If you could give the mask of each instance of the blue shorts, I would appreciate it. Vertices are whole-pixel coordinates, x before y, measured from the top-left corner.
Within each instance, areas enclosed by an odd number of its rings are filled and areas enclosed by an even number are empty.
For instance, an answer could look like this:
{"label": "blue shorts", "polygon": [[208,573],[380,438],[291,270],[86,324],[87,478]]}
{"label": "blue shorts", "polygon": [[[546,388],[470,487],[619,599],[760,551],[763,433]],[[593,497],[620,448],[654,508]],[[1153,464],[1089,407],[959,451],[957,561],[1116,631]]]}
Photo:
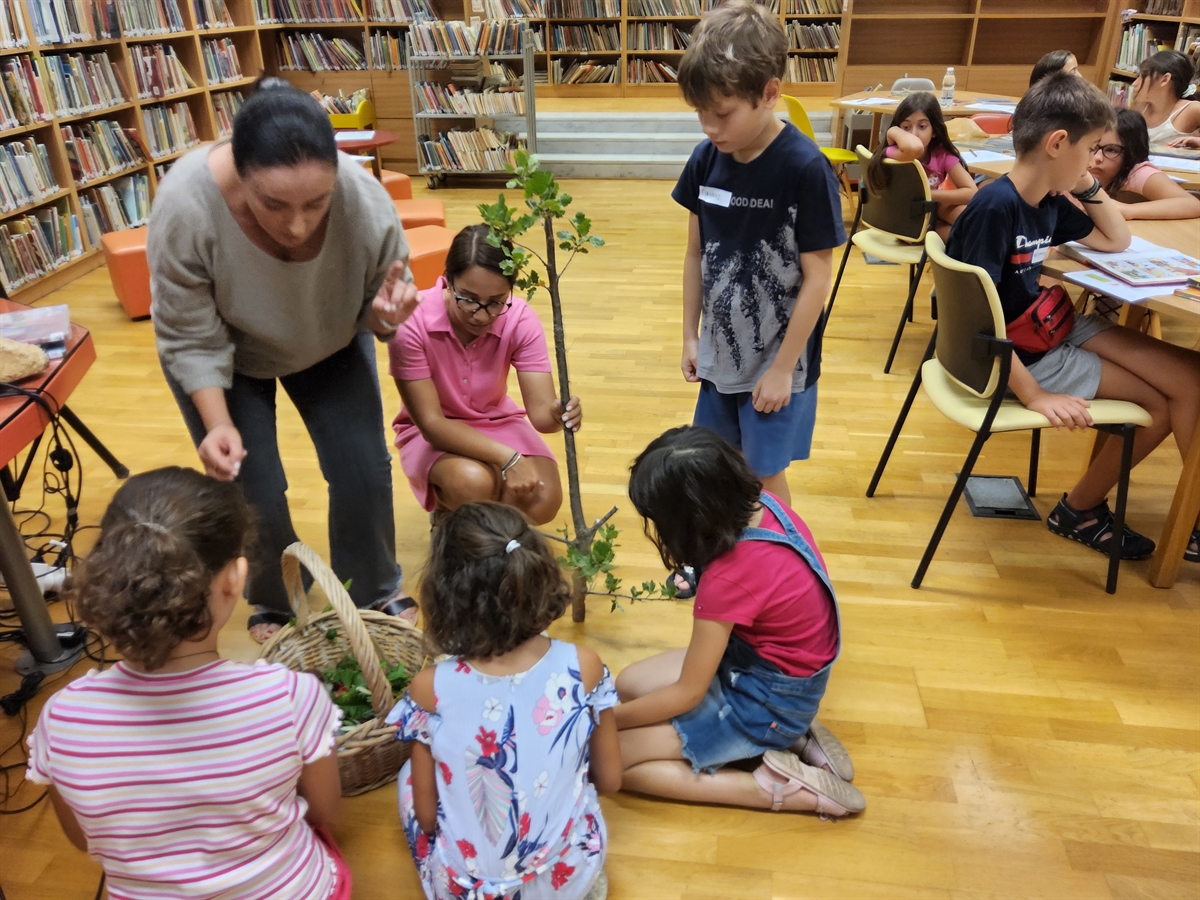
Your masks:
{"label": "blue shorts", "polygon": [[805,460],[810,456],[817,401],[817,383],[802,392],[793,393],[788,405],[773,413],[765,414],[754,410],[751,391],[723,395],[710,381],[702,380],[693,423],[714,431],[742,453],[750,467],[759,478],[772,476],[786,470],[793,460]]}

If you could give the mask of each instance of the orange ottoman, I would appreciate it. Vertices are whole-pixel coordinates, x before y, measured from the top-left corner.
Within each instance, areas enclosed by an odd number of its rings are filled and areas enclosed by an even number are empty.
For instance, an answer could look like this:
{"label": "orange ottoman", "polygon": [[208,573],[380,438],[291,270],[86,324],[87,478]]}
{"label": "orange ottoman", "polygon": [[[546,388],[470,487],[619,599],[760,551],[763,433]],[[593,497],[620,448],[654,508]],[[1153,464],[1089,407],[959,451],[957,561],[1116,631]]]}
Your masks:
{"label": "orange ottoman", "polygon": [[421,198],[423,199],[402,199],[393,201],[402,224],[406,231],[413,228],[430,225],[445,226],[445,205],[441,200]]}
{"label": "orange ottoman", "polygon": [[405,230],[404,234],[409,246],[410,253],[409,264],[417,288],[423,290],[433,287],[439,277],[444,273],[446,257],[455,233],[450,229],[436,225],[427,225]]}
{"label": "orange ottoman", "polygon": [[147,227],[141,227],[106,233],[101,238],[102,249],[113,289],[122,307],[132,319],[147,318],[150,314],[151,301],[150,278],[146,252]]}
{"label": "orange ottoman", "polygon": [[413,198],[410,176],[405,174],[382,169],[380,181],[392,198],[398,200]]}

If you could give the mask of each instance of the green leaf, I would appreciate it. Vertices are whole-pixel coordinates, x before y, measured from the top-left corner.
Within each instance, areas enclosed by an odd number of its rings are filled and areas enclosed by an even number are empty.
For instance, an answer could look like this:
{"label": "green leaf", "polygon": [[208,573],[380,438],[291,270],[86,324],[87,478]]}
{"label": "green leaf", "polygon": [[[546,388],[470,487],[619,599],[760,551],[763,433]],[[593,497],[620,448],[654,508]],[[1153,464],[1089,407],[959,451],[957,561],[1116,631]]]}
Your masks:
{"label": "green leaf", "polygon": [[331,642],[336,640],[337,634],[337,630],[333,628],[326,630],[325,635],[326,639]]}
{"label": "green leaf", "polygon": [[605,579],[605,591],[610,594],[617,592],[620,588],[622,580],[613,575],[611,572],[607,572]]}
{"label": "green leaf", "polygon": [[678,588],[673,578],[669,578],[666,582],[663,583],[660,589],[661,595],[666,599],[670,600],[675,599],[679,589]]}

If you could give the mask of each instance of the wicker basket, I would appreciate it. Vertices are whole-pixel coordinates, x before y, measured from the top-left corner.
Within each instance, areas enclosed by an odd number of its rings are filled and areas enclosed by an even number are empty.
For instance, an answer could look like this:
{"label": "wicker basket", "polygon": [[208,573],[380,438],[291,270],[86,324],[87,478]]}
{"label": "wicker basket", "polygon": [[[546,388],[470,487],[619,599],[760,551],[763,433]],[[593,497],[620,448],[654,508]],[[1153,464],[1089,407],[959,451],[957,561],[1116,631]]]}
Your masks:
{"label": "wicker basket", "polygon": [[[318,673],[332,668],[352,654],[359,663],[372,696],[372,705],[376,717],[339,733],[337,740],[337,756],[343,796],[362,794],[393,781],[408,755],[408,745],[396,740],[397,728],[383,724],[395,703],[380,659],[390,668],[401,662],[412,676],[427,663],[422,632],[402,618],[356,608],[345,589],[318,554],[299,541],[286,548],[282,557],[283,576],[295,615],[294,623],[282,628],[263,645],[260,658],[300,671]],[[301,565],[308,570],[329,599],[332,610],[312,616],[302,584]]]}

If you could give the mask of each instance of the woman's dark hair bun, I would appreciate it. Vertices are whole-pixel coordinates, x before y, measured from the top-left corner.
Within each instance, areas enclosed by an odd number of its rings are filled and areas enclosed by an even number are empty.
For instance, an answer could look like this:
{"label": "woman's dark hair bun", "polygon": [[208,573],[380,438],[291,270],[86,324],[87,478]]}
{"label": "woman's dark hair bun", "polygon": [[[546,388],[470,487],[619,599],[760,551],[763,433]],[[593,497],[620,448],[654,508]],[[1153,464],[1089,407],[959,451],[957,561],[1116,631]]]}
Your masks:
{"label": "woman's dark hair bun", "polygon": [[271,76],[261,73],[250,89],[252,94],[264,91],[283,89],[293,89],[293,86],[286,79],[275,76]]}
{"label": "woman's dark hair bun", "polygon": [[253,91],[234,118],[231,144],[234,162],[240,176],[244,176],[253,169],[296,166],[306,162],[321,162],[336,168],[338,163],[337,146],[329,116],[312,96],[296,88],[284,79],[262,75],[255,83]]}

